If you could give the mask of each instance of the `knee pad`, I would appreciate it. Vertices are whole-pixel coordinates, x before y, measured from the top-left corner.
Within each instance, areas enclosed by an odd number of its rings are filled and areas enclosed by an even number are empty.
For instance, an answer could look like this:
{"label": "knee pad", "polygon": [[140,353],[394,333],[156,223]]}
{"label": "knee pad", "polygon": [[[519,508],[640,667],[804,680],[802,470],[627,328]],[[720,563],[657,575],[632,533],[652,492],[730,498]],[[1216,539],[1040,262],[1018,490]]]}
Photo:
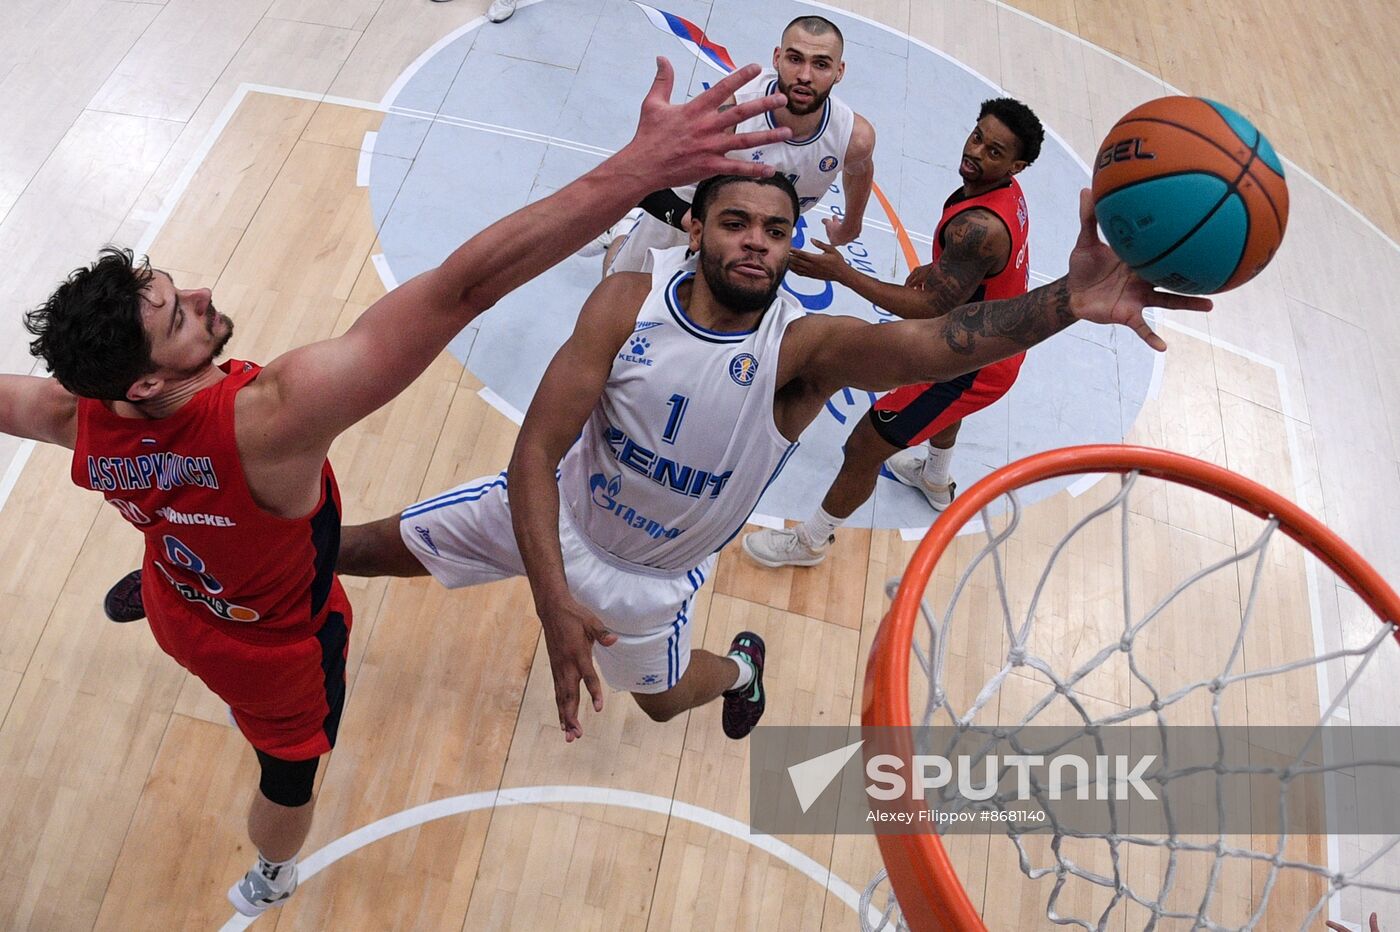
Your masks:
{"label": "knee pad", "polygon": [[261,769],[259,787],[263,796],[273,803],[287,807],[297,807],[307,804],[312,798],[314,782],[319,762],[319,757],[303,761],[288,761],[277,758],[255,749]]}

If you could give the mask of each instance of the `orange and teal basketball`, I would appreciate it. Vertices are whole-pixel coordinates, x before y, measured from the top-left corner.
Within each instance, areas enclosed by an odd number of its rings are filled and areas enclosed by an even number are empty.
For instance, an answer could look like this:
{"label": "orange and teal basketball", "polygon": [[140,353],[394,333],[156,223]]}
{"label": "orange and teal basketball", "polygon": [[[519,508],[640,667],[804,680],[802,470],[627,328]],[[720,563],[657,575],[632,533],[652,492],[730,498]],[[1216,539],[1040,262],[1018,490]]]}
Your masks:
{"label": "orange and teal basketball", "polygon": [[1203,98],[1172,96],[1152,100],[1127,113],[1110,131],[1097,153],[1092,186],[1097,220],[1111,248],[1139,274],[1160,287],[1183,293],[1212,294],[1233,289],[1257,275],[1273,257],[1286,229],[1289,201],[1282,162],[1265,136],[1248,120],[1227,106]]}

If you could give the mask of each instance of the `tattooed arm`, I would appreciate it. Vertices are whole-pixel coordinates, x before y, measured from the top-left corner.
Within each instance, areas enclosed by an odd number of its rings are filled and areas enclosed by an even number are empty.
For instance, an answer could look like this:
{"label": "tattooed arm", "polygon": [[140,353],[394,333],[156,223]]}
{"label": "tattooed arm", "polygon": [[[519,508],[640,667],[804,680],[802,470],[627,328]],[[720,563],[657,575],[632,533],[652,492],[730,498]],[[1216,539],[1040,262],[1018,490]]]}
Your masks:
{"label": "tattooed arm", "polygon": [[920,268],[922,288],[896,285],[863,274],[850,265],[826,243],[814,242],[822,255],[793,252],[789,267],[799,275],[834,281],[844,285],[875,305],[905,319],[923,319],[941,316],[969,299],[985,277],[1003,269],[1010,259],[1011,238],[1004,223],[990,211],[974,208],[954,217],[943,230],[944,246],[937,264]]}
{"label": "tattooed arm", "polygon": [[[1018,297],[959,306],[942,317],[874,325],[848,317],[810,315],[791,324],[780,362],[779,382],[786,388],[801,383],[807,390],[791,391],[788,395],[825,400],[834,390],[848,386],[876,391],[920,381],[942,381],[989,364],[1035,345],[1079,320],[1128,326],[1155,350],[1165,350],[1165,344],[1150,328],[1142,315],[1146,306],[1202,311],[1211,309],[1210,300],[1158,291],[1131,271],[1097,236],[1091,195],[1081,191],[1081,233],[1070,258],[1068,276]],[[787,422],[783,431],[806,425]]]}

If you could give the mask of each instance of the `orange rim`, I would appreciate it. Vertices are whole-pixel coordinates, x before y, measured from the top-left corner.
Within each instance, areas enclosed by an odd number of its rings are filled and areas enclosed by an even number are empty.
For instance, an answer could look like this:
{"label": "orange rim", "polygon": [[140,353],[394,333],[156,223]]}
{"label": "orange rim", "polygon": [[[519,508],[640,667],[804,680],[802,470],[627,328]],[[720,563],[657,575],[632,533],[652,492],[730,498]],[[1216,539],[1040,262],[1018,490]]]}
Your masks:
{"label": "orange rim", "polygon": [[[1074,474],[1136,472],[1208,492],[1261,518],[1277,517],[1280,530],[1322,560],[1384,621],[1400,622],[1400,599],[1375,569],[1333,531],[1277,492],[1221,467],[1172,452],[1129,445],[1083,445],[1036,454],[997,470],[961,494],[932,526],[910,560],[890,609],[875,638],[864,681],[862,723],[864,727],[910,726],[909,681],[910,655],[922,597],[934,568],[959,531],[984,508],[1004,493],[1043,480]],[[937,834],[878,835],[882,857],[905,919],[913,932],[986,930],[982,920],[963,887]],[[911,753],[907,745],[893,753]]]}

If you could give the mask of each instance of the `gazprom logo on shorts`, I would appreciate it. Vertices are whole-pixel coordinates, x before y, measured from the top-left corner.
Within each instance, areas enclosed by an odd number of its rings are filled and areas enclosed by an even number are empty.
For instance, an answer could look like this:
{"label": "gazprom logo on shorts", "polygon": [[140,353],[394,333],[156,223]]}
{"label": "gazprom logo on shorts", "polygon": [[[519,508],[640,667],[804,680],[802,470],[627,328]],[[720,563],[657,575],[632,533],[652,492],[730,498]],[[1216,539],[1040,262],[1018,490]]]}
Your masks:
{"label": "gazprom logo on shorts", "polygon": [[634,508],[618,500],[622,490],[622,478],[620,474],[608,477],[601,473],[590,476],[590,497],[594,505],[618,517],[634,529],[641,530],[654,539],[672,539],[680,535],[683,529],[669,528],[636,512]]}
{"label": "gazprom logo on shorts", "polygon": [[751,353],[744,352],[737,355],[731,359],[728,368],[729,375],[734,382],[742,386],[748,386],[752,384],[757,373],[758,361]]}
{"label": "gazprom logo on shorts", "polygon": [[839,163],[837,158],[833,156],[826,156],[819,163],[819,169],[823,172],[830,172],[834,171]]}

